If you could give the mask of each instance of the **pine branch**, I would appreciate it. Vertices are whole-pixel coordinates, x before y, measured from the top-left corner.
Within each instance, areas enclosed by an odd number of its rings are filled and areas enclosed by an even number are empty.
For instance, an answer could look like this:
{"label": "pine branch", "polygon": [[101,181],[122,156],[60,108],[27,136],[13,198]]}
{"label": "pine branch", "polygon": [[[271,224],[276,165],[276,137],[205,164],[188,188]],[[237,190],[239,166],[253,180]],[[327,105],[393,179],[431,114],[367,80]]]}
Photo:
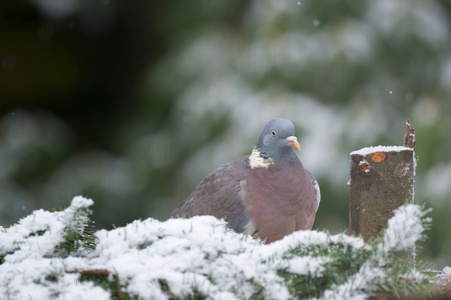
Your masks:
{"label": "pine branch", "polygon": [[[135,222],[109,231],[103,230],[93,232],[89,218],[91,201],[83,198],[76,198],[69,207],[59,212],[37,211],[10,227],[0,229],[0,257],[3,261],[0,265],[0,292],[12,299],[26,298],[26,290],[16,283],[22,281],[30,289],[29,282],[33,282],[33,288],[42,290],[47,297],[61,296],[78,291],[83,294],[82,298],[99,298],[103,295],[115,299],[144,298],[149,294],[172,299],[202,299],[223,297],[241,299],[281,299],[304,298],[330,299],[359,297],[366,298],[376,294],[385,293],[399,297],[431,294],[433,274],[426,271],[429,266],[418,262],[414,270],[412,260],[406,259],[405,254],[410,254],[416,242],[425,238],[424,230],[430,226],[430,219],[426,217],[427,210],[416,205],[405,205],[396,211],[386,230],[374,241],[366,243],[360,238],[344,234],[332,235],[327,232],[309,231],[296,232],[279,241],[266,245],[249,237],[238,234],[227,228],[225,221],[206,216],[189,219],[171,219],[165,222],[150,219]],[[39,265],[40,274],[27,269]]]}

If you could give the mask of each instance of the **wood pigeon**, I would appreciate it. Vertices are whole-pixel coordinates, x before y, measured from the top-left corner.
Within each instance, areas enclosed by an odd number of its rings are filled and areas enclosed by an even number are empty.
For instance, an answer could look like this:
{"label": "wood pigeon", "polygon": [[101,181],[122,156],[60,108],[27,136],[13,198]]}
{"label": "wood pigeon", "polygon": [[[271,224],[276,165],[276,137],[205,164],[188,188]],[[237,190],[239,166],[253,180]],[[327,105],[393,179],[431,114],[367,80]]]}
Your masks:
{"label": "wood pigeon", "polygon": [[277,118],[268,122],[263,129],[258,141],[251,154],[240,158],[218,168],[205,177],[186,200],[176,209],[171,213],[171,217],[190,217],[200,215],[210,215],[220,218],[225,218],[232,229],[239,233],[244,233],[263,240],[268,243],[278,240],[291,233],[298,230],[308,230],[312,228],[320,201],[320,191],[318,183],[312,174],[304,168],[293,148],[301,149],[296,137],[294,125],[288,119]]}

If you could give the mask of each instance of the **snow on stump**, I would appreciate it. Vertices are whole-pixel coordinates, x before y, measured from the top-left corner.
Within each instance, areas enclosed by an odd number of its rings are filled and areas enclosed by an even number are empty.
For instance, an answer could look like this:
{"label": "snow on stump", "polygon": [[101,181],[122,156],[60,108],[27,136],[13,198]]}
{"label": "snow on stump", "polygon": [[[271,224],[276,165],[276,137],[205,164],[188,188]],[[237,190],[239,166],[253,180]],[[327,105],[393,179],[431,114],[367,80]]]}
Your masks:
{"label": "snow on stump", "polygon": [[432,300],[435,299],[450,299],[451,297],[451,267],[447,266],[439,273],[434,281],[434,282],[437,286],[437,290],[435,294],[431,297]]}
{"label": "snow on stump", "polygon": [[350,233],[356,235],[360,235],[367,241],[378,236],[381,230],[387,227],[387,222],[393,215],[394,210],[407,202],[412,204],[414,196],[414,179],[416,162],[414,149],[415,143],[414,131],[407,120],[404,135],[404,146],[388,146],[368,147],[357,151],[351,152],[350,185],[349,222]]}

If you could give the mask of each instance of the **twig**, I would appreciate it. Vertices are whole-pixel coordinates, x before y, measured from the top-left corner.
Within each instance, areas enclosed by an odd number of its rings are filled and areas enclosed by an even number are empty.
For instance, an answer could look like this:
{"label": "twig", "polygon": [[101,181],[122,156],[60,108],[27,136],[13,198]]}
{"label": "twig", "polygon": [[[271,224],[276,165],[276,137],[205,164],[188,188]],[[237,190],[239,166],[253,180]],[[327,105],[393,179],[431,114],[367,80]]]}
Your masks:
{"label": "twig", "polygon": [[405,147],[409,147],[410,148],[415,149],[416,142],[415,137],[415,131],[413,127],[411,126],[410,121],[411,120],[407,120],[405,126],[405,130],[403,139],[404,143],[403,143]]}
{"label": "twig", "polygon": [[118,289],[117,293],[120,300],[124,300],[123,294],[121,288],[120,282],[119,279],[119,275],[118,277],[117,273],[113,276],[115,276],[117,284],[117,289]]}
{"label": "twig", "polygon": [[83,276],[108,276],[111,274],[108,270],[104,269],[86,269],[88,270],[82,269],[74,269],[74,270],[67,273],[77,273]]}

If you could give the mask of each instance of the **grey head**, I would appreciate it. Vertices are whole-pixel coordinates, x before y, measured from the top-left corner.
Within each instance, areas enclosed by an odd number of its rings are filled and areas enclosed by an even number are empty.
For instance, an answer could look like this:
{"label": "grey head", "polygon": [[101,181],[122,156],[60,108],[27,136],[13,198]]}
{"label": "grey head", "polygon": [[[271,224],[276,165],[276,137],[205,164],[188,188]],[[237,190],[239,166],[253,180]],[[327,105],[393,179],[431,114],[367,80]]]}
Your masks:
{"label": "grey head", "polygon": [[275,162],[290,165],[299,160],[293,148],[300,150],[300,146],[295,135],[295,129],[293,124],[290,120],[283,118],[277,118],[268,122],[263,129],[260,136],[257,144],[255,148],[259,151],[261,156],[265,158],[272,158]]}

